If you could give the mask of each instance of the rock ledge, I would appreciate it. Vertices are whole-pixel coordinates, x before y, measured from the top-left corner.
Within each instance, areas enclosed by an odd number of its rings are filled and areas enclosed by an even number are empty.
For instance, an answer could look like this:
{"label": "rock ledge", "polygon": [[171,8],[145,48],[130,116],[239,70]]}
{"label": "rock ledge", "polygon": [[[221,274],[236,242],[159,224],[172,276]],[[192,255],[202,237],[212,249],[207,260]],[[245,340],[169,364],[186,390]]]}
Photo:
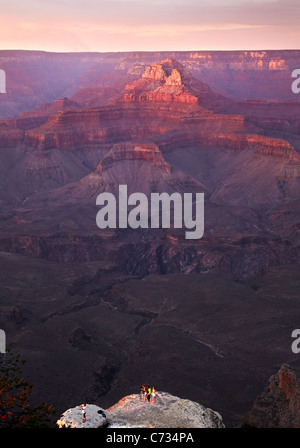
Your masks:
{"label": "rock ledge", "polygon": [[57,427],[84,428],[98,428],[102,427],[115,428],[143,427],[154,428],[224,428],[223,420],[220,414],[193,401],[177,397],[165,392],[156,392],[156,402],[146,402],[141,398],[139,394],[134,394],[123,397],[121,400],[111,407],[105,410],[98,406],[90,404],[86,404],[86,422],[83,422],[80,406],[65,411],[57,422]]}

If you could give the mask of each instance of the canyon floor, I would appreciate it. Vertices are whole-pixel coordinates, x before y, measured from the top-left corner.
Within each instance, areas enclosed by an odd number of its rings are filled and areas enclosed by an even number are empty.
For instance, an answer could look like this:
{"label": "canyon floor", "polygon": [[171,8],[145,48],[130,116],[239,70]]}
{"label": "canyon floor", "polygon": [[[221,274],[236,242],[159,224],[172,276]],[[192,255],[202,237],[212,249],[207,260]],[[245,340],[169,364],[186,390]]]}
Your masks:
{"label": "canyon floor", "polygon": [[63,264],[26,258],[20,255],[1,253],[1,324],[5,324],[8,338],[25,358],[24,375],[34,384],[33,395],[35,400],[46,399],[60,412],[83,401],[107,408],[125,395],[138,392],[141,383],[149,383],[178,396],[196,401],[219,412],[226,426],[238,425],[268,381],[269,376],[276,372],[282,363],[288,362],[296,371],[300,369],[299,357],[291,352],[291,330],[298,327],[299,303],[298,299],[300,266],[282,266],[266,269],[262,274],[245,281],[237,281],[229,274],[150,275],[142,278],[130,278],[123,275],[113,266],[101,268],[98,263]]}

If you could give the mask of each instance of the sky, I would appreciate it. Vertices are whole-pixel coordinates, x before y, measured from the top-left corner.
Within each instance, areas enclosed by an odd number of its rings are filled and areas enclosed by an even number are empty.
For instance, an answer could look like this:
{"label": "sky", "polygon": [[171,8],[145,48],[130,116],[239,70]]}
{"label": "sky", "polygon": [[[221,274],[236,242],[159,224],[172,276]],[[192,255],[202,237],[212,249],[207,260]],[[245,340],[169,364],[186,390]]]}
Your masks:
{"label": "sky", "polygon": [[300,0],[24,0],[0,0],[0,49],[21,49],[63,52],[97,51],[102,52],[137,51],[244,50],[295,49],[300,48]]}

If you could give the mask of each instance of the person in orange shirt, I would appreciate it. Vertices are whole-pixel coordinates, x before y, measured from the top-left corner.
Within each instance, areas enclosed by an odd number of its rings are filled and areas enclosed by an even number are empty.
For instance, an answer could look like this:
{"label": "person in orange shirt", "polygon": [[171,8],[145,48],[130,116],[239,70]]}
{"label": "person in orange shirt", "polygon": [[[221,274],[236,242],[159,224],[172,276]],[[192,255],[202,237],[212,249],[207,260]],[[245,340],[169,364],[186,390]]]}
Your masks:
{"label": "person in orange shirt", "polygon": [[156,397],[156,393],[155,388],[153,385],[152,392],[153,403],[155,403]]}

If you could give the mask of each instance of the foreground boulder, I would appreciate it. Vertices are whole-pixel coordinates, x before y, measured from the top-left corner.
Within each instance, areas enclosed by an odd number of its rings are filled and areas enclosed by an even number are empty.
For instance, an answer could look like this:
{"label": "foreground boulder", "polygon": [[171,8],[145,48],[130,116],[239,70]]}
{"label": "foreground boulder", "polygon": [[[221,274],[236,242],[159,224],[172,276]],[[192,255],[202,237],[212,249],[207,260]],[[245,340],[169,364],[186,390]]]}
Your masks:
{"label": "foreground boulder", "polygon": [[97,428],[105,426],[109,428],[145,427],[160,428],[224,428],[223,420],[220,414],[193,401],[180,398],[164,392],[156,392],[156,403],[146,401],[138,394],[134,394],[123,397],[120,401],[105,411],[100,407],[93,405],[87,405],[86,416],[86,423],[83,422],[80,406],[66,411],[57,422],[57,427],[74,427]]}
{"label": "foreground boulder", "polygon": [[79,406],[69,409],[63,413],[59,420],[56,423],[59,428],[99,428],[106,424],[106,417],[104,409],[92,404],[86,404],[86,420],[84,423],[83,419],[81,407]]}

